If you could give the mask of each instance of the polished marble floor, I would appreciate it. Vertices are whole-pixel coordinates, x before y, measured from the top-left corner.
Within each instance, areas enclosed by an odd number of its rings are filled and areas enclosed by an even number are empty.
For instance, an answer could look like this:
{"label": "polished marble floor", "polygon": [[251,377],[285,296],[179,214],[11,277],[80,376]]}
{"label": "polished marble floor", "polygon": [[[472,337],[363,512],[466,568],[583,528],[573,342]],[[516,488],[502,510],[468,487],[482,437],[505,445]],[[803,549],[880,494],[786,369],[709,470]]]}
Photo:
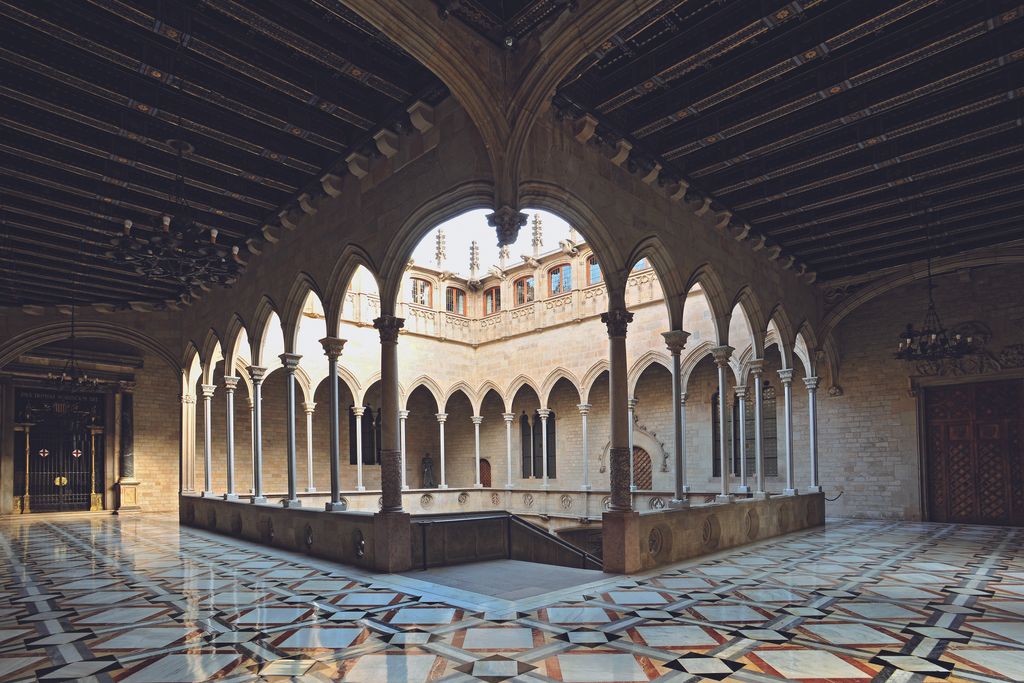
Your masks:
{"label": "polished marble floor", "polygon": [[[430,574],[378,575],[183,528],[167,517],[0,520],[0,681],[45,680],[149,682],[286,680],[379,682],[561,681],[566,683],[729,680],[756,683],[772,681],[1024,681],[1024,530],[943,525],[834,521],[828,526],[637,577],[581,576],[582,586],[565,580],[552,591],[513,600],[499,589],[484,595],[478,580],[459,588],[432,581]],[[512,568],[499,564],[491,568],[498,586]]]}

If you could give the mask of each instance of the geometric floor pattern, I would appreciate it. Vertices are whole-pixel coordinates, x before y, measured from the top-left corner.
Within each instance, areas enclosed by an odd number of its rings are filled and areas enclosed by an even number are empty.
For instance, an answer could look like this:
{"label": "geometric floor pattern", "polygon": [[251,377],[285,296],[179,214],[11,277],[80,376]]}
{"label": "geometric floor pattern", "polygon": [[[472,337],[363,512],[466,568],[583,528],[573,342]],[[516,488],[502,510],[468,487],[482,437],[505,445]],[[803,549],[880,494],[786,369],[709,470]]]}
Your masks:
{"label": "geometric floor pattern", "polygon": [[607,683],[650,681],[1024,681],[1024,529],[833,520],[825,528],[796,534],[644,575],[607,580],[580,593],[495,609],[495,602],[454,590],[451,600],[409,589],[409,583],[189,529],[168,518],[142,516],[0,522],[0,680],[162,682],[205,680],[242,681],[349,681],[365,683],[444,681]]}

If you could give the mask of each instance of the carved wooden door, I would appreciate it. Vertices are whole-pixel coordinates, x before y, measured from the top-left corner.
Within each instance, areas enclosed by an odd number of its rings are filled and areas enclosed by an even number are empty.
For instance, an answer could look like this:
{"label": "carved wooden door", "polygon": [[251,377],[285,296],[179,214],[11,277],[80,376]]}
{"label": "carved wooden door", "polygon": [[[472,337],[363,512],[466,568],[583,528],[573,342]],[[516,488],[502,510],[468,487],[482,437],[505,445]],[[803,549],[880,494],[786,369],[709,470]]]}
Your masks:
{"label": "carved wooden door", "polygon": [[482,487],[487,488],[492,487],[492,481],[491,466],[489,460],[485,459],[481,459],[480,464],[480,478]]}
{"label": "carved wooden door", "polygon": [[1021,447],[1021,434],[1024,427],[1024,381],[1011,380],[928,388],[925,393],[926,443],[926,470],[929,520],[940,522],[1009,525],[1024,525],[1024,454]]}

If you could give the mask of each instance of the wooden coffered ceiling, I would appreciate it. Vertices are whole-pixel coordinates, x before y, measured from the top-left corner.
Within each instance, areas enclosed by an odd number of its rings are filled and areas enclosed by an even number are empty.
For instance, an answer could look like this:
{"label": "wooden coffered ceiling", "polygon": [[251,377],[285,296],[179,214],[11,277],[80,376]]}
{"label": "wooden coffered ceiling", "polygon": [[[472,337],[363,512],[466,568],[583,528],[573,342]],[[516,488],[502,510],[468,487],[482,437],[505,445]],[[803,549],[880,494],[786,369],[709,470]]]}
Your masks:
{"label": "wooden coffered ceiling", "polygon": [[[220,240],[242,245],[289,203],[379,130],[407,125],[407,107],[419,98],[435,103],[446,95],[440,81],[337,0],[75,0],[0,0],[0,210],[0,305],[157,301],[175,300],[179,293],[174,283],[148,280],[101,256],[127,217],[140,230],[157,230],[163,213],[173,213],[179,163],[187,184],[185,195],[199,222],[219,228]],[[180,162],[167,140],[188,141],[195,151]]]}
{"label": "wooden coffered ceiling", "polygon": [[826,280],[865,273],[935,256],[1023,238],[1024,107],[1024,8],[1019,2],[966,0],[800,0],[796,1],[672,0],[610,38],[559,89],[555,105],[573,117],[589,114],[599,122],[593,143],[615,145],[624,139],[633,146],[632,164],[662,165],[662,178],[688,180],[692,193],[713,198],[715,208],[734,212],[733,228],[760,236]]}
{"label": "wooden coffered ceiling", "polygon": [[443,18],[454,17],[463,22],[496,44],[508,48],[514,48],[518,42],[531,32],[553,20],[561,12],[574,9],[575,2],[571,0],[434,0],[440,14]]}

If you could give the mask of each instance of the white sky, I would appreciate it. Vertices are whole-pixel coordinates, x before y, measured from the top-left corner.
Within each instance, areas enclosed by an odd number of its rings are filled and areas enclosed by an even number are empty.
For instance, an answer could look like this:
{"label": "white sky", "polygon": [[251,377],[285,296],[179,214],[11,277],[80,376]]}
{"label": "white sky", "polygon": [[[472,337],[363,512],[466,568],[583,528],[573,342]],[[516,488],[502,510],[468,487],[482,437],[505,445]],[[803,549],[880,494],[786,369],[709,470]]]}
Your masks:
{"label": "white sky", "polygon": [[[487,224],[486,216],[490,210],[473,210],[449,220],[429,232],[415,249],[412,257],[417,266],[436,267],[434,258],[437,231],[442,228],[445,232],[447,258],[443,268],[462,276],[469,276],[469,253],[471,241],[476,240],[480,250],[480,273],[486,273],[489,266],[498,264],[498,249],[495,229]],[[521,262],[520,255],[532,255],[532,226],[534,214],[539,214],[543,225],[541,253],[557,250],[559,241],[567,238],[569,231],[569,224],[555,214],[539,210],[525,210],[529,217],[527,225],[521,228],[517,242],[511,248],[510,263]]]}

